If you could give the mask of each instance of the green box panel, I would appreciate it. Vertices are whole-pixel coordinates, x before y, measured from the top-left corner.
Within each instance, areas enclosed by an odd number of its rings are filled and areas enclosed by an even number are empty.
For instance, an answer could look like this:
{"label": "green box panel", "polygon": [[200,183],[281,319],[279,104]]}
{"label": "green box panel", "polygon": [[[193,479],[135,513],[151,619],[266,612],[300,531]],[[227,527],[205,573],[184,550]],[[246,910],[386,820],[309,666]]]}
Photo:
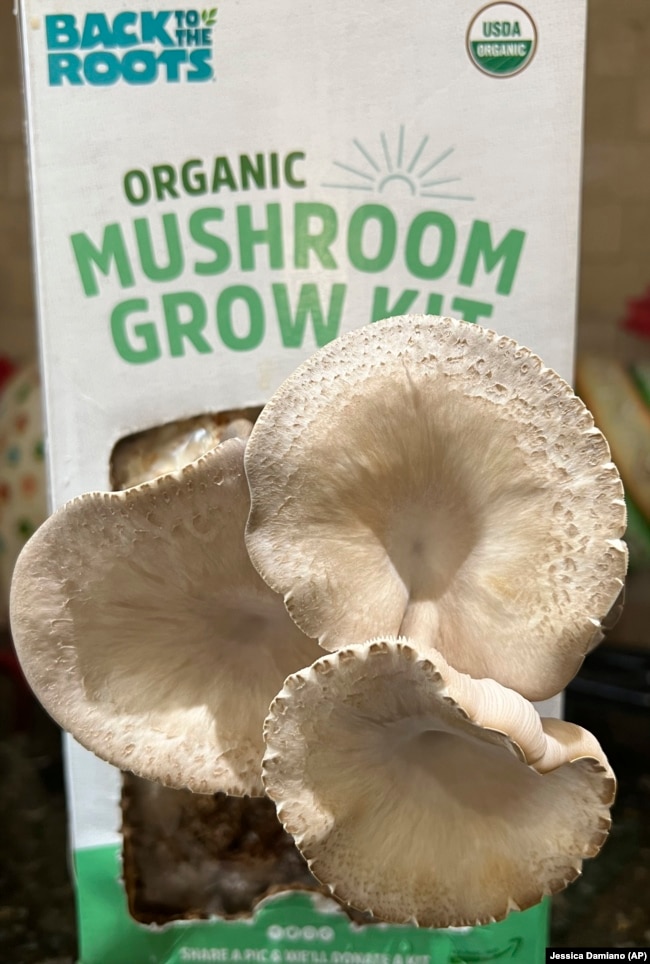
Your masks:
{"label": "green box panel", "polygon": [[543,964],[548,930],[549,905],[547,901],[524,912],[512,913],[505,921],[480,927],[436,931],[405,926],[377,925],[362,928],[352,923],[335,905],[305,893],[288,893],[270,898],[260,904],[253,919],[228,921],[211,920],[174,922],[159,928],[139,924],[130,916],[122,883],[120,847],[114,846],[80,850],[73,855],[77,884],[81,964],[186,964],[190,962],[221,962],[225,964],[477,964],[481,962],[502,962],[506,964]]}

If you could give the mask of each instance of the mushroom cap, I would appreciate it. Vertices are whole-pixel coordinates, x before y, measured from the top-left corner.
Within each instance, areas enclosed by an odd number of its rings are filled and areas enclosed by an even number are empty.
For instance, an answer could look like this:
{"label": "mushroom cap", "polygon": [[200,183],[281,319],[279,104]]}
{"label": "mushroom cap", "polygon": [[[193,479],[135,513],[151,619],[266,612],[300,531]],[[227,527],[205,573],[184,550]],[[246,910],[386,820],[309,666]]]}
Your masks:
{"label": "mushroom cap", "polygon": [[437,652],[422,657],[407,641],[383,638],[324,656],[310,667],[290,677],[272,705],[265,726],[264,784],[286,829],[293,835],[313,874],[340,900],[386,921],[436,927],[473,925],[501,919],[514,909],[524,909],[566,886],[579,875],[583,859],[597,854],[607,835],[615,789],[613,774],[596,739],[577,726],[555,720],[541,721],[534,708],[516,693],[490,680],[476,680],[455,672]]}
{"label": "mushroom cap", "polygon": [[53,718],[87,748],[114,765],[173,787],[186,787],[201,793],[261,794],[262,727],[269,705],[288,674],[312,662],[322,651],[291,622],[280,598],[267,587],[248,560],[243,535],[250,502],[243,466],[244,441],[232,438],[182,470],[121,492],[85,494],[57,510],[34,535],[21,554],[14,574],[11,598],[11,624],[17,652],[30,685]]}
{"label": "mushroom cap", "polygon": [[270,587],[283,595],[290,614],[301,629],[329,651],[379,635],[407,635],[421,646],[435,646],[457,669],[477,677],[491,677],[536,701],[558,693],[577,671],[585,654],[602,638],[601,623],[620,593],[626,572],[625,509],[621,482],[605,439],[572,389],[527,348],[476,325],[430,316],[401,316],[358,329],[323,347],[287,379],[263,410],[248,443],[245,464],[253,501],[245,539],[253,563]]}

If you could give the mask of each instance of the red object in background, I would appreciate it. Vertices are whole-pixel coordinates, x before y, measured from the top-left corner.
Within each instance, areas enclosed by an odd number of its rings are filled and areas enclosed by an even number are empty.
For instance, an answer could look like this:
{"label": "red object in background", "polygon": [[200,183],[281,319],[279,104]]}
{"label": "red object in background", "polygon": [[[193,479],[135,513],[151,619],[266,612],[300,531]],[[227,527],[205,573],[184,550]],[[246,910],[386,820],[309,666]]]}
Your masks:
{"label": "red object in background", "polygon": [[[5,644],[0,639],[0,675],[8,678],[12,689],[13,703],[10,724],[14,730],[21,731],[26,730],[31,719],[32,698],[30,689],[24,677],[17,658],[10,643]],[[0,394],[11,377],[17,370],[16,364],[5,355],[0,354]],[[0,486],[0,502],[5,493],[6,486]]]}
{"label": "red object in background", "polygon": [[634,333],[643,337],[650,338],[650,288],[648,288],[643,296],[638,298],[629,300],[627,304],[627,313],[621,323],[622,327],[626,330]]}
{"label": "red object in background", "polygon": [[17,367],[11,359],[4,355],[0,355],[0,393],[9,379],[16,371]]}
{"label": "red object in background", "polygon": [[5,355],[0,355],[0,394],[11,377],[18,369],[16,365],[12,361],[12,360]]}

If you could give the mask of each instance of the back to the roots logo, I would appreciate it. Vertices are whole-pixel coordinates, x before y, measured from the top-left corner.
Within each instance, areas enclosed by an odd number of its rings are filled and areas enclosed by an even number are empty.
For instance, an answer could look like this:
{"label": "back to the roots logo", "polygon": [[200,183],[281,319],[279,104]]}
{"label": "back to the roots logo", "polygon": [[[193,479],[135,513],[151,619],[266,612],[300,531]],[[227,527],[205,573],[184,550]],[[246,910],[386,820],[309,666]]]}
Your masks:
{"label": "back to the roots logo", "polygon": [[473,17],[467,32],[467,49],[472,62],[483,72],[494,77],[511,77],[525,69],[533,58],[537,45],[537,33],[534,21],[524,8],[512,2],[495,2],[484,7]]}
{"label": "back to the roots logo", "polygon": [[170,83],[210,81],[213,77],[213,28],[217,19],[217,7],[201,10],[187,8],[152,12],[144,11],[123,11],[115,15],[100,13],[77,14],[63,13],[45,16],[45,33],[47,49],[49,85],[54,86],[73,85],[109,86],[121,82],[131,85],[148,85],[160,80]]}

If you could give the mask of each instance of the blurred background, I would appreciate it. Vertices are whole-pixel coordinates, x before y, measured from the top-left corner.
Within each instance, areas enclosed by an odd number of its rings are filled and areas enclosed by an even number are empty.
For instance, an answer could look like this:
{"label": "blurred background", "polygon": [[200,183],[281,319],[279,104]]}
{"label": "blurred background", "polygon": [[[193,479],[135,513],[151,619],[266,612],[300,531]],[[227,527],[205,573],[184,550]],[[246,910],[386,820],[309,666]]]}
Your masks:
{"label": "blurred background", "polygon": [[[626,488],[630,522],[631,571],[624,614],[601,647],[590,656],[566,695],[566,717],[590,728],[604,745],[620,780],[613,832],[600,858],[587,867],[583,879],[554,901],[552,943],[567,946],[637,947],[650,945],[650,0],[589,0],[577,361],[577,386],[608,438]],[[67,868],[65,807],[59,733],[31,699],[14,659],[6,619],[6,591],[16,553],[45,514],[38,378],[33,366],[37,352],[24,135],[24,115],[17,33],[11,0],[0,0],[0,854],[0,961],[10,964],[71,964],[75,954],[74,901]]]}

